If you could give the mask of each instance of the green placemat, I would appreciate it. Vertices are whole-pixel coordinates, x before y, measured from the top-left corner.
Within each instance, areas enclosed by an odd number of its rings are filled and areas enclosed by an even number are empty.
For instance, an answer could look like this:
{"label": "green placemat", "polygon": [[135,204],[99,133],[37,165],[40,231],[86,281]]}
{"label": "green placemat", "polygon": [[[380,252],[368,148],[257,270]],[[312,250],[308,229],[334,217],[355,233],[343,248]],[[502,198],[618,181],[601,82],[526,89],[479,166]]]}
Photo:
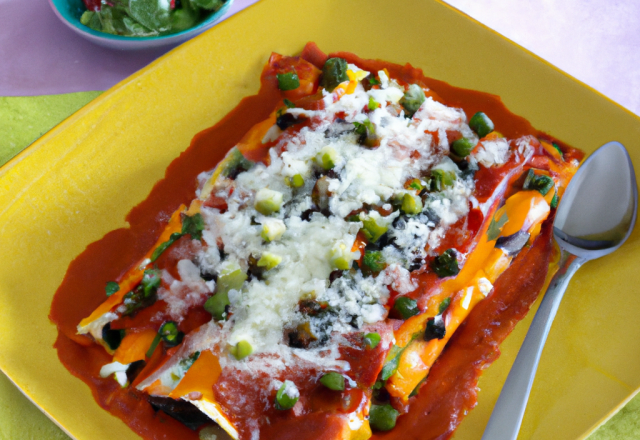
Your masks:
{"label": "green placemat", "polygon": [[97,91],[57,95],[52,95],[32,97],[0,97],[0,166],[1,166],[33,142],[60,122],[103,92]]}
{"label": "green placemat", "polygon": [[[70,94],[29,97],[0,97],[0,167],[34,141],[67,117],[103,92],[83,92]],[[67,436],[29,401],[4,375],[0,373],[0,440],[28,440],[35,439],[68,440]],[[634,397],[626,406],[590,436],[588,440],[625,440],[640,439],[640,394]]]}

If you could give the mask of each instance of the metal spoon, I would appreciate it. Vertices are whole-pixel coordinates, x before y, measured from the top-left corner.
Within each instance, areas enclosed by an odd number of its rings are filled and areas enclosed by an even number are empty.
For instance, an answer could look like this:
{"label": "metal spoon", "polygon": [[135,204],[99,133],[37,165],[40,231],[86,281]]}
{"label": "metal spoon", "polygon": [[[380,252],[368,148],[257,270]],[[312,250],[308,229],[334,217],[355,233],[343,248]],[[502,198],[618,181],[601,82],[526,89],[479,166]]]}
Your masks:
{"label": "metal spoon", "polygon": [[554,225],[554,236],[561,250],[560,268],[552,280],[535,316],[502,390],[481,440],[513,440],[517,438],[541,353],[562,298],[571,278],[581,265],[588,261],[604,256],[618,249],[631,234],[636,220],[638,197],[634,168],[627,152],[623,145],[617,142],[609,142],[601,147],[589,157],[579,169],[568,186],[556,214]]}

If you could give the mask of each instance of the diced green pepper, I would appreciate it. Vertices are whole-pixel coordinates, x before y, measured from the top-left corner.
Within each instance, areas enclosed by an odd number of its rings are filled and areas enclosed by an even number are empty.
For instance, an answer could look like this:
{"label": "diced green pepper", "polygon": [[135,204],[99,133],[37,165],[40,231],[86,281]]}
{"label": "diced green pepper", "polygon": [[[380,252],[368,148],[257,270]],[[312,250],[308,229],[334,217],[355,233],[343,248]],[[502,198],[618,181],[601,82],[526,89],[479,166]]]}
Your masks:
{"label": "diced green pepper", "polygon": [[270,215],[274,213],[279,211],[282,205],[283,199],[283,194],[277,191],[271,190],[267,188],[262,188],[256,193],[254,205],[255,209],[259,212],[264,215]]}
{"label": "diced green pepper", "polygon": [[323,375],[320,379],[320,383],[326,387],[332,390],[337,391],[343,391],[345,388],[345,378],[340,374],[336,372],[330,372]]}
{"label": "diced green pepper", "polygon": [[341,58],[329,58],[325,63],[322,70],[320,85],[330,92],[332,91],[341,83],[349,80],[347,73],[348,68],[348,64],[346,60]]}
{"label": "diced green pepper", "polygon": [[400,315],[405,320],[420,313],[420,311],[417,305],[417,301],[407,297],[403,296],[396,299],[393,307]]}
{"label": "diced green pepper", "polygon": [[396,424],[396,420],[399,414],[400,413],[388,404],[382,405],[378,405],[372,404],[369,413],[369,421],[371,428],[375,431],[388,431],[394,428]]}
{"label": "diced green pepper", "polygon": [[282,260],[281,256],[268,252],[264,252],[261,256],[257,263],[257,267],[263,267],[267,270],[270,270],[278,266]]}
{"label": "diced green pepper", "polygon": [[275,404],[276,409],[281,410],[287,410],[293,408],[299,399],[299,391],[291,381],[286,380],[283,384],[279,389],[276,395]]}
{"label": "diced green pepper", "polygon": [[457,275],[460,271],[457,260],[455,250],[451,249],[448,249],[439,256],[435,258],[431,266],[433,270],[440,278]]}
{"label": "diced green pepper", "polygon": [[325,170],[329,170],[335,167],[339,159],[337,151],[333,147],[329,146],[324,146],[320,151],[316,157],[316,162]]}
{"label": "diced green pepper", "polygon": [[268,218],[262,219],[262,229],[261,236],[266,242],[270,242],[275,241],[280,239],[286,230],[286,226],[282,220],[278,219]]}
{"label": "diced green pepper", "polygon": [[378,241],[378,239],[388,231],[388,227],[379,225],[375,218],[371,215],[362,220],[363,224],[362,230],[367,239],[370,243],[374,243]]}
{"label": "diced green pepper", "polygon": [[374,349],[377,347],[381,340],[381,336],[377,333],[376,332],[372,332],[364,335],[364,342],[367,348],[370,349]]}
{"label": "diced green pepper", "polygon": [[370,148],[373,148],[379,145],[379,139],[376,133],[376,125],[366,118],[363,122],[353,122],[355,129],[355,134],[359,135],[358,140],[360,144]]}
{"label": "diced green pepper", "polygon": [[177,324],[173,321],[168,321],[163,323],[158,332],[164,342],[166,347],[170,348],[179,345],[182,341],[184,337],[184,333],[178,330]]}
{"label": "diced green pepper", "polygon": [[421,198],[415,195],[407,193],[403,195],[401,207],[401,210],[408,215],[416,215],[422,212],[423,206]]}
{"label": "diced green pepper", "polygon": [[470,127],[480,138],[484,138],[487,135],[494,130],[494,124],[491,120],[485,113],[481,112],[475,113],[469,122]]}
{"label": "diced green pepper", "polygon": [[528,173],[524,182],[523,189],[528,190],[537,190],[544,196],[554,187],[555,183],[551,177],[543,174],[536,174],[533,169],[529,169]]}
{"label": "diced green pepper", "polygon": [[457,140],[452,143],[451,148],[454,154],[460,158],[468,156],[476,145],[469,139],[464,137]]}
{"label": "diced green pepper", "polygon": [[423,90],[419,85],[415,84],[411,84],[401,100],[400,99],[400,104],[404,107],[406,115],[411,118],[418,110],[424,102],[427,99]]}
{"label": "diced green pepper", "polygon": [[297,89],[300,85],[299,76],[294,72],[290,72],[282,74],[277,74],[278,86],[280,90],[284,91],[293,90]]}
{"label": "diced green pepper", "polygon": [[448,187],[453,186],[456,179],[455,173],[451,171],[445,171],[441,169],[435,169],[430,172],[430,176],[427,185],[430,191],[434,191],[438,192],[442,191]]}

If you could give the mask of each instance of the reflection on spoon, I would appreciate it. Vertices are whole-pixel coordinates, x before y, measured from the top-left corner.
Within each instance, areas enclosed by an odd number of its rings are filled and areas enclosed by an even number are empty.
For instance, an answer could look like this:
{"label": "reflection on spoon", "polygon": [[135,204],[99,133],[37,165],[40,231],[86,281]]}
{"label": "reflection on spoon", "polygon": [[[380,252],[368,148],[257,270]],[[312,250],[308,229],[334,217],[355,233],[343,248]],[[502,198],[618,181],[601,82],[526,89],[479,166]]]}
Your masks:
{"label": "reflection on spoon", "polygon": [[561,250],[560,267],[550,284],[531,325],[503,388],[481,440],[515,440],[518,434],[543,347],[564,293],[572,276],[584,262],[604,256],[618,249],[631,234],[636,220],[638,199],[636,179],[633,166],[624,146],[617,142],[611,142],[602,146],[585,161],[571,181],[562,199],[554,220],[554,236]]}

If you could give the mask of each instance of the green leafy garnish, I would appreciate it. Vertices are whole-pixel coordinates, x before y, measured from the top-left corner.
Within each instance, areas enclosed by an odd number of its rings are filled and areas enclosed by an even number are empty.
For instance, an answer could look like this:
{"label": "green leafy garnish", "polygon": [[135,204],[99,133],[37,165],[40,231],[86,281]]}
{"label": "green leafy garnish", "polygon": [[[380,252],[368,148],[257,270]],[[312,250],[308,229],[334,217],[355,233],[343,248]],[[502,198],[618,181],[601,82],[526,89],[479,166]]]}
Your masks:
{"label": "green leafy garnish", "polygon": [[162,243],[156,248],[152,254],[151,258],[151,262],[155,262],[166,249],[170,247],[173,243],[184,235],[181,233],[173,233],[167,241]]}
{"label": "green leafy garnish", "polygon": [[381,379],[384,381],[388,380],[398,369],[400,357],[404,350],[404,347],[401,347],[394,345],[390,350],[380,374]]}
{"label": "green leafy garnish", "polygon": [[523,185],[523,189],[528,190],[537,190],[544,196],[554,187],[555,183],[551,177],[543,174],[537,174],[533,169],[529,169],[528,173],[526,177]]}
{"label": "green leafy garnish", "polygon": [[373,272],[380,272],[386,267],[386,263],[380,251],[365,251],[365,254],[363,260],[364,265],[369,268]]}
{"label": "green leafy garnish", "polygon": [[451,249],[448,249],[439,256],[435,258],[431,265],[431,267],[433,270],[440,278],[457,275],[459,273],[460,269],[459,269],[455,250]]}
{"label": "green leafy garnish", "polygon": [[377,102],[374,98],[370,96],[369,98],[368,109],[369,111],[373,111],[378,108],[381,107],[380,103]]}
{"label": "green leafy garnish", "polygon": [[417,301],[407,297],[403,296],[396,299],[393,307],[400,315],[405,320],[420,313],[420,311],[417,305]]}
{"label": "green leafy garnish", "polygon": [[105,288],[106,296],[108,297],[114,294],[120,290],[119,284],[118,283],[113,281],[109,281],[108,283],[107,281]]}
{"label": "green leafy garnish", "polygon": [[282,74],[277,74],[278,86],[280,90],[285,91],[297,89],[300,85],[299,76],[294,72],[289,72]]}
{"label": "green leafy garnish", "polygon": [[322,74],[320,84],[322,87],[331,92],[341,83],[349,80],[347,73],[348,68],[348,64],[346,60],[342,58],[329,58],[325,63],[322,70]]}
{"label": "green leafy garnish", "polygon": [[381,84],[380,80],[374,77],[370,77],[372,78],[368,78],[368,83],[370,86],[379,85]]}
{"label": "green leafy garnish", "polygon": [[438,313],[438,314],[442,314],[449,306],[451,302],[451,297],[448,297],[442,301],[439,306]]}
{"label": "green leafy garnish", "polygon": [[508,221],[508,217],[505,211],[497,221],[496,218],[497,212],[492,219],[487,230],[487,238],[489,242],[495,240],[499,237],[502,228],[506,223]]}
{"label": "green leafy garnish", "polygon": [[202,237],[202,232],[204,229],[204,221],[202,215],[199,213],[197,213],[192,216],[185,216],[183,220],[182,229],[182,235],[190,235],[192,240],[200,240]]}

